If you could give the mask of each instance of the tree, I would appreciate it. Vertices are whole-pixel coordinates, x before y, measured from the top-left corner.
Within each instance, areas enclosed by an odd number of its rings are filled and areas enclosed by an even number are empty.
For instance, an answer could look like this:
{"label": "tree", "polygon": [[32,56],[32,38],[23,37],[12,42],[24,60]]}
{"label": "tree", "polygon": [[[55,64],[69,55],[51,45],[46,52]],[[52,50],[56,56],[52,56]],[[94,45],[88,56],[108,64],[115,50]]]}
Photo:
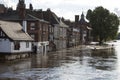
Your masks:
{"label": "tree", "polygon": [[90,18],[92,14],[92,10],[89,9],[87,12],[86,19],[90,20]]}
{"label": "tree", "polygon": [[97,7],[92,11],[93,10],[88,10],[86,18],[89,20],[92,27],[92,36],[99,41],[99,44],[102,44],[102,42],[107,40],[110,39],[114,39],[117,33],[119,24],[119,17],[118,19],[117,15],[114,14],[109,12],[110,11],[106,9],[100,6],[101,7]]}

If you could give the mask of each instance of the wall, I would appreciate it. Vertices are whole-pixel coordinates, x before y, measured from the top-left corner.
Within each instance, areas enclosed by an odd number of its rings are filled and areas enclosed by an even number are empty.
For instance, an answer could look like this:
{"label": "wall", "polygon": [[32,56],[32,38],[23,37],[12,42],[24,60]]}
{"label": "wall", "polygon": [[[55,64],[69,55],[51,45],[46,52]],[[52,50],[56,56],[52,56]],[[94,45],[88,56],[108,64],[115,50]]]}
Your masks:
{"label": "wall", "polygon": [[[44,41],[42,42],[34,42],[34,45],[37,46],[37,53],[41,53],[49,51],[49,47],[48,44],[49,46],[49,41]],[[44,49],[43,50],[43,48],[44,48]]]}
{"label": "wall", "polygon": [[67,38],[66,40],[67,36],[67,28],[63,27],[60,27],[60,36],[59,43],[60,41],[59,46],[59,48],[62,49],[67,48]]}
{"label": "wall", "polygon": [[7,52],[5,53],[11,52],[11,41],[10,43],[9,39],[0,39],[0,51],[1,53],[4,52],[2,53]]}
{"label": "wall", "polygon": [[30,47],[26,48],[26,42],[20,42],[20,49],[18,50],[14,50],[14,43],[12,41],[11,46],[11,50],[13,53],[20,52],[31,52],[32,50],[32,46],[31,42],[29,42],[29,46]]}
{"label": "wall", "polygon": [[56,47],[58,50],[61,49],[67,48],[67,38],[66,40],[67,36],[67,28],[59,26],[60,25],[55,25],[54,30],[54,39],[55,37],[54,41],[56,45]]}

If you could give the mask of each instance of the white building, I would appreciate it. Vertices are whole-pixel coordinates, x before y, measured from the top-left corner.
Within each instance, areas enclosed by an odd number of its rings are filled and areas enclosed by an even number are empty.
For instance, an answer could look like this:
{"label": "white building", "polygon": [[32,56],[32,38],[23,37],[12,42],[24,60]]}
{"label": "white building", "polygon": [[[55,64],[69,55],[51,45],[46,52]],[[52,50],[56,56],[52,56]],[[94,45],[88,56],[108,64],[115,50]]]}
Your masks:
{"label": "white building", "polygon": [[0,53],[23,53],[32,52],[32,46],[31,41],[33,41],[33,39],[23,30],[22,26],[18,23],[14,22],[0,21]]}
{"label": "white building", "polygon": [[54,39],[56,46],[56,48],[59,49],[63,49],[67,48],[67,30],[68,26],[60,20],[59,20],[58,24],[55,24],[54,29],[54,35],[55,41]]}

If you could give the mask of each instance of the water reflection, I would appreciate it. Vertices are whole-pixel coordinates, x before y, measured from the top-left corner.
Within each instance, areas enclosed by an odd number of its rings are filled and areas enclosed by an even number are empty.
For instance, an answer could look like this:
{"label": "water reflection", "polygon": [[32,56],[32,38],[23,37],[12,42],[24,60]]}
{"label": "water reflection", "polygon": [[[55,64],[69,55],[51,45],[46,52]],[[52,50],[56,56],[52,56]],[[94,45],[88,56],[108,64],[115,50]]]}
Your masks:
{"label": "water reflection", "polygon": [[[118,70],[120,70],[120,62],[120,56],[118,51],[119,51],[117,47],[115,47],[115,50],[100,51],[94,52],[88,49],[82,50],[78,48],[73,48],[65,50],[54,52],[49,53],[45,54],[32,54],[30,59],[23,60],[19,62],[1,63],[0,66],[0,79],[8,80],[8,78],[12,80],[13,78],[16,80],[54,80],[119,80],[119,74]],[[117,52],[117,56],[116,54]]]}
{"label": "water reflection", "polygon": [[31,67],[34,68],[44,68],[48,67],[48,63],[47,65],[48,61],[48,56],[45,54],[32,54],[31,61]]}

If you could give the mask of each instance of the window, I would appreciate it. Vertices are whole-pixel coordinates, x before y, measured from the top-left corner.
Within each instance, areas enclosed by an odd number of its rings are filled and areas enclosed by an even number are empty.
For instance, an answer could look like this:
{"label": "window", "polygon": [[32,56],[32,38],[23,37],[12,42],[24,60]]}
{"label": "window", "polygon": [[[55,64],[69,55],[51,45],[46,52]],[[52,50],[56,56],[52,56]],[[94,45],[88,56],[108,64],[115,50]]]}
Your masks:
{"label": "window", "polygon": [[14,50],[19,50],[20,48],[20,42],[15,41],[14,44]]}
{"label": "window", "polygon": [[29,42],[26,42],[26,48],[29,48]]}
{"label": "window", "polygon": [[48,31],[49,24],[48,26],[47,24],[45,25],[46,31]]}
{"label": "window", "polygon": [[39,24],[39,29],[42,30],[42,24]]}
{"label": "window", "polygon": [[30,26],[31,30],[35,30],[35,23],[31,23]]}
{"label": "window", "polygon": [[46,26],[44,24],[43,29],[43,31],[46,31]]}

